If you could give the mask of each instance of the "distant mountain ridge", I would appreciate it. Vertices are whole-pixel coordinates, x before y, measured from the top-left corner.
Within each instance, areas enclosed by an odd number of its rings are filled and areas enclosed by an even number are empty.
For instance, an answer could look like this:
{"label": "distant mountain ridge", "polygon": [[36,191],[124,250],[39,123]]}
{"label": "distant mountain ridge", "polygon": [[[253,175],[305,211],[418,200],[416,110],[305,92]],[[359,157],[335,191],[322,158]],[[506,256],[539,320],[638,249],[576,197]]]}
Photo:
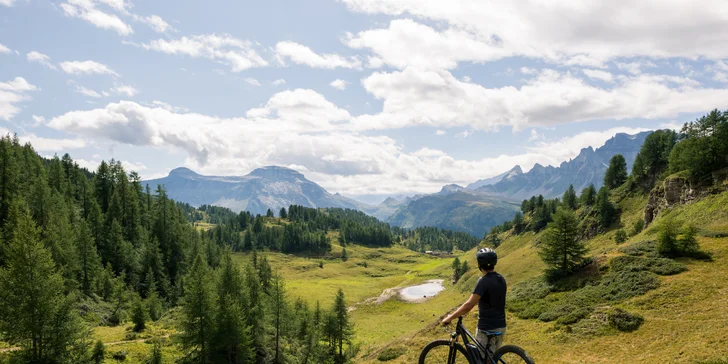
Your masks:
{"label": "distant mountain ridge", "polygon": [[368,205],[340,195],[330,193],[317,184],[305,178],[304,174],[288,168],[276,166],[270,166],[257,169],[244,176],[205,176],[183,167],[172,170],[167,177],[145,181],[154,189],[158,185],[164,185],[170,198],[196,206],[205,204],[226,207],[237,212],[245,210],[255,214],[265,214],[269,208],[277,214],[282,207],[287,207],[293,204],[309,207],[333,207],[358,209],[383,220],[397,208],[390,203],[381,207]]}
{"label": "distant mountain ridge", "polygon": [[560,197],[572,183],[578,192],[592,183],[598,188],[602,186],[605,172],[610,159],[617,154],[621,154],[626,158],[628,171],[631,171],[632,165],[645,139],[652,131],[648,131],[632,135],[621,133],[617,134],[596,150],[590,146],[581,150],[578,156],[571,160],[563,162],[557,167],[536,164],[529,172],[523,173],[518,165],[496,183],[482,185],[474,191],[513,199],[525,199],[538,194],[548,198]]}

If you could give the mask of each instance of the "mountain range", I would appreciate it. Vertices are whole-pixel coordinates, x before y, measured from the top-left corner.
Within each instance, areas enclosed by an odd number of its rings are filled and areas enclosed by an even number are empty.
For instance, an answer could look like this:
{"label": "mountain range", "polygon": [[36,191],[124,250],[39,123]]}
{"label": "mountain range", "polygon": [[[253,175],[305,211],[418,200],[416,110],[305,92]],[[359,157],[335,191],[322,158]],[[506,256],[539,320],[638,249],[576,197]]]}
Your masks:
{"label": "mountain range", "polygon": [[519,210],[521,200],[540,194],[547,198],[560,197],[571,183],[579,191],[591,184],[601,187],[609,159],[616,154],[621,154],[625,157],[629,171],[649,131],[633,135],[619,133],[597,149],[590,147],[582,149],[578,156],[555,167],[537,164],[525,174],[519,165],[497,176],[474,182],[465,187],[454,184],[444,186],[439,192],[427,195],[418,195],[401,199],[390,197],[377,205],[371,205],[337,194],[332,194],[297,171],[283,167],[273,166],[259,168],[244,176],[204,176],[186,168],[178,168],[171,171],[167,177],[145,181],[153,188],[160,184],[165,186],[171,198],[197,206],[205,204],[227,207],[234,211],[246,210],[254,214],[265,214],[269,208],[276,213],[282,208],[294,204],[310,207],[333,207],[357,209],[393,225],[408,228],[423,226],[433,226],[467,232],[476,236],[481,236],[492,227],[512,218],[514,213]]}

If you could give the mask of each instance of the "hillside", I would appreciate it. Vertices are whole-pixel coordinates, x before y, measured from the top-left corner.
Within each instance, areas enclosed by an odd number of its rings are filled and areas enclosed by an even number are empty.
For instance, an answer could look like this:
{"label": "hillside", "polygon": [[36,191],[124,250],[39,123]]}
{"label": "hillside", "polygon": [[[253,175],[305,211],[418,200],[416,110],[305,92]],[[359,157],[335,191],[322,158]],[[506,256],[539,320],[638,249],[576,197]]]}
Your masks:
{"label": "hillside", "polygon": [[492,227],[512,218],[513,214],[519,209],[521,204],[499,198],[476,193],[462,189],[454,189],[445,187],[441,193],[423,196],[399,208],[387,221],[393,225],[408,228],[423,226],[435,226],[441,228],[465,232],[480,237]]}

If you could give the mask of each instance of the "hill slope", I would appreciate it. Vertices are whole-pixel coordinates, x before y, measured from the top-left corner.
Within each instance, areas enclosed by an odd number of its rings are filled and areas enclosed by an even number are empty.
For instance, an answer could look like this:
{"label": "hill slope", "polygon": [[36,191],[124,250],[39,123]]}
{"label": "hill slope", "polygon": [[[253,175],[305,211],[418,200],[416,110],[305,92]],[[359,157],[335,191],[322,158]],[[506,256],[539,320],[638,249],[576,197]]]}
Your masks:
{"label": "hill slope", "polygon": [[412,201],[398,209],[387,221],[393,225],[408,228],[423,226],[435,226],[441,228],[465,232],[480,237],[493,226],[512,218],[514,213],[519,209],[520,204],[500,198],[472,192],[447,186],[440,193],[424,196]]}

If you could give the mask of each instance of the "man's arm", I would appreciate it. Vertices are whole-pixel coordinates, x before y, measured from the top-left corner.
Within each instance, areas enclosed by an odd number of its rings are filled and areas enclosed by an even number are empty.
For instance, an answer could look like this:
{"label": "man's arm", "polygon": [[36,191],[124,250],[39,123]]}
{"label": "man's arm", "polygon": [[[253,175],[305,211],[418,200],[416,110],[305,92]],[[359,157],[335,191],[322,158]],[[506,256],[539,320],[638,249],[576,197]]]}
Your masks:
{"label": "man's arm", "polygon": [[458,309],[443,320],[442,323],[443,325],[447,325],[453,320],[467,313],[473,309],[477,305],[479,301],[481,296],[477,294],[473,293],[466,302],[461,305]]}

